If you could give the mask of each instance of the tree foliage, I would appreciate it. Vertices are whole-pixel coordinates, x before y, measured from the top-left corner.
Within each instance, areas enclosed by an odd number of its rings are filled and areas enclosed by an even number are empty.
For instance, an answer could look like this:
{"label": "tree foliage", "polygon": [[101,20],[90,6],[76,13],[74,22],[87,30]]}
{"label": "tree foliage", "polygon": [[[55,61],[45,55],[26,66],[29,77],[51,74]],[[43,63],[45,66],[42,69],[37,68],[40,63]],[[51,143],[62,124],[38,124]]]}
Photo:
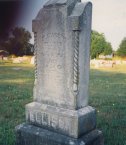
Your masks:
{"label": "tree foliage", "polygon": [[104,34],[102,32],[101,34],[96,31],[92,31],[91,40],[91,57],[92,59],[97,57],[101,54],[107,55],[112,53],[112,47],[110,43],[106,41]]}
{"label": "tree foliage", "polygon": [[124,38],[123,39],[121,42],[117,51],[117,55],[122,56],[120,57],[125,57],[126,55],[126,37]]}
{"label": "tree foliage", "polygon": [[113,50],[112,49],[111,43],[107,42],[106,43],[106,44],[103,54],[106,55],[112,54]]}
{"label": "tree foliage", "polygon": [[29,32],[22,27],[14,27],[16,28],[12,29],[10,36],[7,41],[3,42],[2,45],[2,49],[3,47],[5,51],[6,49],[9,53],[10,54],[14,54],[18,56],[27,55],[28,55],[32,54],[31,49],[33,46],[34,45],[30,44],[31,35],[30,32]]}

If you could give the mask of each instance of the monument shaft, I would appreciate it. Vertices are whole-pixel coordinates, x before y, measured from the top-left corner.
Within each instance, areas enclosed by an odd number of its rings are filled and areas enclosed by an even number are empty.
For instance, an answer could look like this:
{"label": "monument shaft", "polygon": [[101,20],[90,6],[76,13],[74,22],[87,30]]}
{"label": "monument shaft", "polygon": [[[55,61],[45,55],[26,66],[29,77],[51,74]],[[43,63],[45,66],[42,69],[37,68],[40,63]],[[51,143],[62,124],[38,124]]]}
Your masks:
{"label": "monument shaft", "polygon": [[[75,0],[70,2],[73,5],[77,4],[71,11],[71,15],[69,15],[68,2],[65,4],[51,3],[47,3],[44,7],[39,13],[35,20],[33,22],[33,31],[36,35],[35,34],[36,45],[35,49],[37,57],[36,56],[37,68],[36,66],[37,72],[37,78],[34,91],[34,95],[35,101],[54,106],[69,109],[78,109],[84,107],[88,105],[88,91],[89,69],[89,53],[90,49],[91,17],[91,3],[87,3],[83,4],[82,3],[78,3]],[[79,8],[79,13],[78,11]]]}

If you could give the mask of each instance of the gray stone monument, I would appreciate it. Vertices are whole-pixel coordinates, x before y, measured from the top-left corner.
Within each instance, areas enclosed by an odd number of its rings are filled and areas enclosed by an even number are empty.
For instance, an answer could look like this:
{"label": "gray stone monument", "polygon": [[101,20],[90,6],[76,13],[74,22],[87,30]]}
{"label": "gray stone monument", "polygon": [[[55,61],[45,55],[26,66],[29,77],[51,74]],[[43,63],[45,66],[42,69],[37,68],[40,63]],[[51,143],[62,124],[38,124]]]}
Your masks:
{"label": "gray stone monument", "polygon": [[34,102],[26,105],[26,119],[27,123],[22,124],[16,127],[16,131],[17,139],[16,144],[19,145],[103,145],[103,137],[102,132],[96,129],[96,113],[95,109],[88,105],[88,94],[89,74],[90,42],[91,28],[92,6],[90,2],[81,3],[80,0],[48,0],[44,5],[33,22],[33,30],[35,38],[35,65],[36,63],[35,72],[34,97]]}

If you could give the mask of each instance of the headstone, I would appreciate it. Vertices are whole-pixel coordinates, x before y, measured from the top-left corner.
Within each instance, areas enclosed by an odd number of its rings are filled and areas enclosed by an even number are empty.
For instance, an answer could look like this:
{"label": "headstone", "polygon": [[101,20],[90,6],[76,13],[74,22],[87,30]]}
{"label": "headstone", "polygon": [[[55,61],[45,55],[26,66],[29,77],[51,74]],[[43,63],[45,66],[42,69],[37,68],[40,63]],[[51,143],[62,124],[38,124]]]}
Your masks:
{"label": "headstone", "polygon": [[125,60],[121,62],[123,63],[121,64],[126,64],[126,60]]}
{"label": "headstone", "polygon": [[18,58],[13,58],[12,61],[14,63],[23,63],[23,61],[22,57],[16,57]]}
{"label": "headstone", "polygon": [[19,125],[16,129],[17,133],[17,145],[63,145],[67,144],[72,145],[76,144],[87,145],[103,145],[103,137],[102,132],[96,129],[96,112],[94,108],[88,105],[88,94],[89,74],[90,44],[91,26],[92,4],[89,2],[81,3],[80,0],[49,0],[43,7],[39,12],[37,16],[33,22],[33,30],[35,38],[35,72],[34,97],[34,101],[31,103],[26,105],[26,119],[27,123]]}
{"label": "headstone", "polygon": [[31,59],[30,64],[33,64],[34,66],[35,62],[35,58],[34,55]]}
{"label": "headstone", "polygon": [[8,59],[8,57],[3,57],[3,60],[7,61]]}

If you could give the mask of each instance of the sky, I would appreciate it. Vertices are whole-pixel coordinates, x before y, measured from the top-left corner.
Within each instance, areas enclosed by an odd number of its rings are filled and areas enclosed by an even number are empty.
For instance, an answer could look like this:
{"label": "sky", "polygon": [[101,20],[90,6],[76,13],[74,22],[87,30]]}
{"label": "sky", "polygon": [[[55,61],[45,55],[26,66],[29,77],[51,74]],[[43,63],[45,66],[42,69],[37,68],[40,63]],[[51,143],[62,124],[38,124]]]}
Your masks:
{"label": "sky", "polygon": [[[106,37],[107,41],[111,42],[112,45],[115,50],[117,49],[121,41],[125,36],[126,38],[126,0],[90,0],[93,4],[92,26],[92,29],[97,31],[100,33],[104,33],[105,37]],[[13,15],[18,13],[18,17],[16,17],[16,21],[15,24],[19,26],[23,26],[24,27],[31,32],[32,32],[32,21],[35,17],[40,9],[41,8],[42,8],[44,2],[48,0],[4,0],[7,1],[11,2],[15,1],[18,2],[18,5],[15,6],[19,6],[19,2],[20,1],[21,3],[20,2],[21,8],[20,6],[20,11],[19,13],[19,9],[12,13],[14,13]],[[86,0],[82,0],[83,3]],[[1,0],[0,2],[0,6],[2,6],[1,4]],[[4,14],[3,16],[1,12],[1,15],[3,18]],[[8,14],[11,12],[7,13],[6,11],[6,14]],[[33,39],[31,41],[33,44]],[[13,8],[10,10],[13,11]],[[6,2],[6,6],[7,8],[7,4]],[[13,18],[8,16],[9,18]],[[8,6],[7,10],[9,8]]]}
{"label": "sky", "polygon": [[93,14],[92,27],[93,29],[98,31],[99,32],[104,33],[107,40],[108,41],[112,43],[113,49],[117,49],[121,41],[125,36],[126,38],[126,0],[91,0],[91,1],[93,4]]}

